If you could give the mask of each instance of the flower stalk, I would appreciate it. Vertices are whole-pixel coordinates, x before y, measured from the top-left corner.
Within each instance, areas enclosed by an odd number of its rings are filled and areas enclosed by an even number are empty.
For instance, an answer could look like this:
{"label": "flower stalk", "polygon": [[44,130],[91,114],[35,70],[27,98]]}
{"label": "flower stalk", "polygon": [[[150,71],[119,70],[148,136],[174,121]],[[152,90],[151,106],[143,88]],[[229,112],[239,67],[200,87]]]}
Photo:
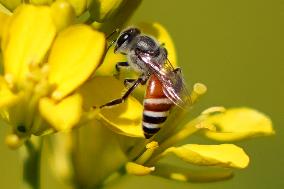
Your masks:
{"label": "flower stalk", "polygon": [[25,189],[40,189],[40,173],[41,155],[42,145],[42,141],[41,139],[37,139],[37,141],[35,141],[27,140],[24,144],[24,149],[22,149],[21,154],[21,155],[23,159],[23,184]]}

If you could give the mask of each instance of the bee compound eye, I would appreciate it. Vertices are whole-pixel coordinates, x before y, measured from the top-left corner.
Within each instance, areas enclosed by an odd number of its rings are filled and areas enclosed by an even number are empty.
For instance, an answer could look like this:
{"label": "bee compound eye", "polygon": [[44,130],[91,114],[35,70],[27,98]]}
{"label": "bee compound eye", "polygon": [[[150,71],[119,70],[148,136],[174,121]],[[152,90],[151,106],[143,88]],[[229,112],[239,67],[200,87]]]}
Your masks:
{"label": "bee compound eye", "polygon": [[125,33],[122,34],[122,36],[121,34],[117,40],[116,44],[117,48],[118,48],[124,44],[125,42],[129,40],[129,34]]}

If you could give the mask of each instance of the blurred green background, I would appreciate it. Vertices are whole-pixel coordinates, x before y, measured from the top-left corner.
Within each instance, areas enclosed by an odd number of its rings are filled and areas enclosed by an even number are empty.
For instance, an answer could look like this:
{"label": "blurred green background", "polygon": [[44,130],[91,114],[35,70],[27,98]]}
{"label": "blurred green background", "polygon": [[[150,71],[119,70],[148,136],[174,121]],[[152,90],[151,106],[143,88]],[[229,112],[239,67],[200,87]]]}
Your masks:
{"label": "blurred green background", "polygon": [[[284,188],[284,136],[283,132],[284,112],[284,91],[283,87],[284,79],[284,39],[283,35],[284,7],[284,1],[276,0],[240,0],[236,1],[218,0],[204,0],[200,1],[186,0],[167,1],[159,0],[144,0],[132,19],[133,24],[140,21],[156,21],[161,23],[168,29],[175,43],[178,54],[178,61],[184,71],[187,83],[204,82],[208,87],[208,92],[194,109],[196,113],[209,106],[222,105],[229,107],[247,106],[253,107],[269,115],[273,121],[276,132],[276,136],[259,138],[237,143],[244,148],[251,158],[251,163],[247,169],[238,171],[233,179],[224,182],[208,183],[185,183],[168,180],[151,176],[143,177],[128,176],[119,181],[116,185],[108,188],[144,188],[153,189],[158,187],[167,189],[172,188],[212,189],[219,188],[236,188],[251,189]],[[21,176],[21,170],[17,152],[9,150],[4,144],[4,138],[5,128],[0,127],[1,138],[0,147],[0,178],[1,188],[20,188]],[[44,188],[65,188],[51,176],[47,175],[48,179],[43,181]],[[192,142],[197,142],[202,139],[193,136]]]}

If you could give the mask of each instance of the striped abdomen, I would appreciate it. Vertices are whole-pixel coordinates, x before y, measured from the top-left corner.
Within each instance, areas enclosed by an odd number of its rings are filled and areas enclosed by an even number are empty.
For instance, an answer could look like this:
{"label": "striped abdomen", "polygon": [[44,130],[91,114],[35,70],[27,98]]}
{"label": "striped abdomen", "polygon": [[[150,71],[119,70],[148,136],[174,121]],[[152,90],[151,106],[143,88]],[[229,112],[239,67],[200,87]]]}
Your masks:
{"label": "striped abdomen", "polygon": [[155,75],[152,75],[149,79],[144,100],[143,121],[142,125],[143,127],[144,135],[147,139],[151,137],[158,132],[163,124],[166,120],[170,109],[173,104],[171,100],[167,98],[163,91],[163,87],[162,84]]}

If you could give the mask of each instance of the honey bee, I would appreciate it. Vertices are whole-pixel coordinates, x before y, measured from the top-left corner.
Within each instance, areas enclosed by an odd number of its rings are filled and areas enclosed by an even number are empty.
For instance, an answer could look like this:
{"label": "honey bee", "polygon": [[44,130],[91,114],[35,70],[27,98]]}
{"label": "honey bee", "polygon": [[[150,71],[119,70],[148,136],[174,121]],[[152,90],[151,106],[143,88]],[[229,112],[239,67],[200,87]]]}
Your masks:
{"label": "honey bee", "polygon": [[121,53],[127,56],[128,62],[120,62],[115,65],[118,72],[121,67],[125,67],[130,66],[135,71],[141,75],[137,80],[127,79],[124,81],[132,84],[125,94],[121,98],[113,100],[101,106],[100,108],[111,106],[124,102],[127,98],[139,84],[143,85],[147,83],[147,87],[144,100],[143,123],[142,125],[145,137],[148,139],[158,132],[163,124],[166,120],[170,109],[174,104],[180,107],[184,107],[190,103],[190,97],[185,84],[180,68],[175,69],[167,58],[168,56],[166,48],[162,45],[154,38],[144,34],[143,35],[138,28],[132,27],[121,32],[120,34],[115,42],[115,46],[114,53]]}

